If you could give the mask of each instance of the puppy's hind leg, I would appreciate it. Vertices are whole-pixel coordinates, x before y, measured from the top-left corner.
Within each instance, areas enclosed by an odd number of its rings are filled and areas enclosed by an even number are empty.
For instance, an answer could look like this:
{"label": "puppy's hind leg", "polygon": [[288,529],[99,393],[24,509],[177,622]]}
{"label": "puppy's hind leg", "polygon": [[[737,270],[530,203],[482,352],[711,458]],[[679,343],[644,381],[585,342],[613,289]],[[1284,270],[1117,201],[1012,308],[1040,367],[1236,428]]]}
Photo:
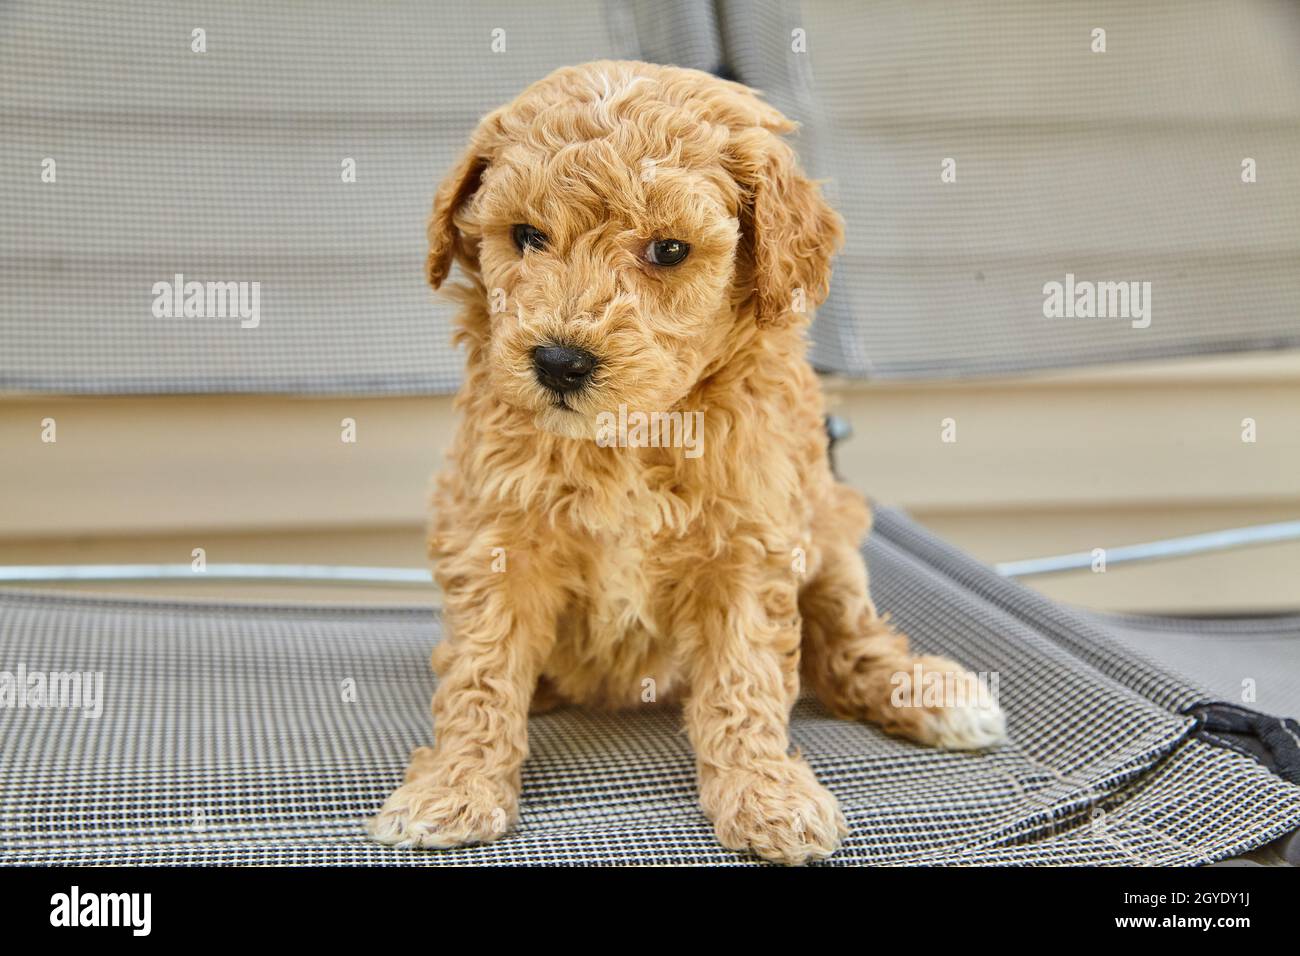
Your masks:
{"label": "puppy's hind leg", "polygon": [[911,655],[908,639],[879,616],[869,596],[865,565],[856,547],[841,536],[839,541],[823,542],[821,566],[800,593],[799,604],[803,623],[802,674],[824,705],[834,714],[845,719],[864,719],[880,725],[886,732],[933,746],[958,750],[984,749],[1006,741],[1004,716],[983,685],[959,664],[944,657]]}

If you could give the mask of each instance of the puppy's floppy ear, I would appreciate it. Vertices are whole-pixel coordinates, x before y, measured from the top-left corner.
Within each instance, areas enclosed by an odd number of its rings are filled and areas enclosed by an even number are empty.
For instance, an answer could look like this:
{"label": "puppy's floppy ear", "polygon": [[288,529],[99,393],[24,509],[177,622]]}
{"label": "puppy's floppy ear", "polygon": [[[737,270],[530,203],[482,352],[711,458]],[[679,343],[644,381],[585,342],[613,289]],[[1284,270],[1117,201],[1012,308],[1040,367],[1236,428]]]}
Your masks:
{"label": "puppy's floppy ear", "polygon": [[[427,229],[429,248],[427,263],[427,278],[436,290],[448,276],[455,253],[460,245],[461,237],[454,221],[456,214],[478,189],[487,161],[472,145],[437,189]],[[469,258],[469,251],[461,249],[461,256]]]}
{"label": "puppy's floppy ear", "polygon": [[776,134],[791,131],[795,125],[771,110],[777,119],[735,134],[733,142],[737,179],[747,196],[741,215],[742,241],[750,254],[757,324],[769,327],[789,325],[823,301],[829,291],[831,259],[843,241],[843,221],[822,196],[820,188],[803,174],[792,149]]}

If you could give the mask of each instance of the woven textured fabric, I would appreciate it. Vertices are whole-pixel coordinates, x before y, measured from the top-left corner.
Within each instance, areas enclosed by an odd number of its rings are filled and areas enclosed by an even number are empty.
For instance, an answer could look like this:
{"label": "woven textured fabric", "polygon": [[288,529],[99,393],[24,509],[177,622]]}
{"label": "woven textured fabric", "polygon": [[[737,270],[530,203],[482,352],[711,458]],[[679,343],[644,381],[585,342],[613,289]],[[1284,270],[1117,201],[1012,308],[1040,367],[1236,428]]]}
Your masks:
{"label": "woven textured fabric", "polygon": [[[1257,0],[1090,4],[1087,11],[971,0],[929,7],[905,2],[738,0],[706,0],[572,0],[540,14],[528,0],[459,4],[399,0],[364,6],[329,0],[305,6],[240,1],[198,8],[155,0],[122,0],[109,7],[82,0],[15,0],[0,12],[0,344],[0,388],[74,393],[259,392],[380,394],[450,392],[460,380],[461,357],[450,345],[451,306],[431,297],[423,281],[424,223],[436,178],[449,167],[478,116],[556,66],[601,57],[630,57],[733,72],[805,124],[798,147],[847,219],[850,237],[814,331],[814,362],[851,376],[914,377],[1001,373],[1063,365],[1300,345],[1300,16],[1294,7]],[[1127,319],[1044,319],[1042,286],[1069,275],[1086,282],[1151,282],[1151,327],[1135,330]],[[259,326],[248,329],[232,318],[154,318],[153,287],[179,274],[192,281],[260,283]],[[1108,52],[1091,53],[1091,29],[1108,28]],[[957,182],[940,183],[940,161],[957,160]],[[207,53],[190,52],[194,28],[206,30]],[[1257,183],[1240,182],[1245,157],[1257,163]],[[355,160],[356,182],[342,182],[343,161]],[[55,182],[41,181],[44,161],[54,160]]]}
{"label": "woven textured fabric", "polygon": [[[0,5],[0,362],[0,389],[93,393],[196,392],[415,393],[453,391],[464,359],[451,345],[451,305],[434,299],[424,280],[425,225],[437,180],[453,164],[478,118],[558,66],[607,57],[660,60],[703,69],[716,69],[721,54],[711,6],[680,1],[574,0],[542,9],[532,1],[427,4],[418,0],[284,4],[248,0],[196,6],[159,0],[124,0],[107,5],[81,0],[18,0]],[[259,283],[259,324],[243,329],[239,318],[156,318],[153,288],[179,274],[193,281]],[[206,53],[192,52],[193,30],[205,30]],[[344,182],[344,160],[355,160],[355,182]],[[45,160],[53,160],[53,183],[41,179]]]}
{"label": "woven textured fabric", "polygon": [[[797,148],[848,222],[846,249],[837,261],[832,291],[813,328],[815,364],[849,375],[908,378],[1008,373],[1050,367],[1300,345],[1300,24],[1300,7],[1261,0],[1009,4],[980,0],[921,5],[904,0],[718,0],[726,60],[738,79],[763,90],[802,127]],[[1045,286],[1069,276],[1080,282],[1150,282],[1150,326],[1129,318],[1044,318]],[[1106,52],[1092,52],[1094,28],[1105,29]],[[1255,160],[1256,182],[1243,183],[1243,160]],[[955,160],[955,182],[941,181],[942,163]]]}
{"label": "woven textured fabric", "polygon": [[[0,710],[0,863],[307,864],[754,863],[717,845],[695,801],[693,760],[676,711],[661,705],[615,715],[568,709],[532,718],[520,825],[491,845],[431,853],[368,843],[362,824],[400,780],[409,749],[429,741],[430,650],[439,622],[426,610],[176,603],[0,591],[0,670],[104,672],[104,712],[95,720],[69,710]],[[822,780],[839,798],[853,833],[831,864],[1184,864],[1210,861],[1248,850],[1300,825],[1300,792],[1250,758],[1197,739],[1183,709],[1205,695],[1127,652],[1098,620],[1073,615],[952,550],[896,512],[882,511],[867,549],[875,596],[922,649],[950,654],[976,670],[996,673],[1013,743],[989,754],[943,753],[887,737],[870,725],[834,720],[810,697],[796,704],[791,734]]]}
{"label": "woven textured fabric", "polygon": [[1227,702],[1279,716],[1300,720],[1300,615],[1237,619],[1202,619],[1149,616],[1104,615],[1103,626],[1134,653],[1159,662],[1165,668],[1206,689],[1208,695]]}

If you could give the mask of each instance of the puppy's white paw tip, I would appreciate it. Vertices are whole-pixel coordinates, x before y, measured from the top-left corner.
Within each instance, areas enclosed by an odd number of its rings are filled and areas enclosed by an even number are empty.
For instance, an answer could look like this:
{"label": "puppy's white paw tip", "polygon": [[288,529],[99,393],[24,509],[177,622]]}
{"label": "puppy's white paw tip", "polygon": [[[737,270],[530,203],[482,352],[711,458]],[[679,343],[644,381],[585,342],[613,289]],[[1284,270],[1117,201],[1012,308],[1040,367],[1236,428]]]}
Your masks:
{"label": "puppy's white paw tip", "polygon": [[929,714],[930,728],[936,745],[945,749],[956,750],[980,750],[996,747],[1007,742],[1005,715],[994,702],[980,702],[939,709]]}

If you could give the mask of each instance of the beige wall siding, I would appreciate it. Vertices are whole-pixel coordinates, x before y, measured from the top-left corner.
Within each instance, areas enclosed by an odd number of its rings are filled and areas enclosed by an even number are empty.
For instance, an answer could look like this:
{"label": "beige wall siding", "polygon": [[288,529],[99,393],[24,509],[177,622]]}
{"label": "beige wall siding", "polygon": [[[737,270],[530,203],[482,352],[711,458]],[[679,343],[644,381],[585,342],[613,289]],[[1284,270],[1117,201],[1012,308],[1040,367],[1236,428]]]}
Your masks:
{"label": "beige wall siding", "polygon": [[[827,382],[833,410],[851,420],[856,435],[838,449],[839,469],[848,481],[881,502],[900,505],[960,546],[991,563],[1300,517],[1300,352],[1055,373],[1003,382],[898,384]],[[422,534],[428,479],[450,437],[455,416],[446,398],[304,400],[266,397],[188,397],[92,399],[14,397],[0,401],[0,563],[189,562],[192,548],[204,547],[209,561],[258,561],[416,566],[423,562]],[[1104,608],[1200,612],[1300,608],[1300,544],[1284,544],[1144,565],[1035,578],[1032,583],[1054,597]],[[184,593],[320,595],[322,588],[272,588],[195,582]],[[1258,441],[1242,443],[1241,421],[1248,416],[1257,422]],[[341,442],[341,421],[357,421],[357,443]],[[55,420],[58,442],[41,442],[42,420]],[[942,441],[942,422],[955,420],[957,442]],[[327,589],[332,599],[356,599],[355,589]],[[420,601],[420,595],[395,589],[379,596]]]}

